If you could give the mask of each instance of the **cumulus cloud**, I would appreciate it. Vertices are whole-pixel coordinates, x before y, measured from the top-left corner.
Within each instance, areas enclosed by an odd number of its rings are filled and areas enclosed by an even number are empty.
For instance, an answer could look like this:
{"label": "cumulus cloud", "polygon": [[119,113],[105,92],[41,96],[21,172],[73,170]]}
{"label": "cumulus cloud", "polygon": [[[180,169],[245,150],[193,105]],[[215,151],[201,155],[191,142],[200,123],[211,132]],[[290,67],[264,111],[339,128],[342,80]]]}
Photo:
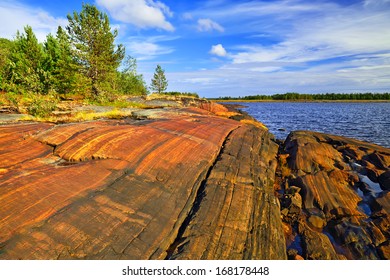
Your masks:
{"label": "cumulus cloud", "polygon": [[202,32],[206,32],[215,30],[220,32],[224,32],[224,28],[222,26],[215,22],[210,19],[204,18],[197,20],[198,25],[197,26],[198,31]]}
{"label": "cumulus cloud", "polygon": [[223,44],[216,44],[218,45],[214,45],[211,47],[210,54],[211,54],[222,57],[224,57],[228,54],[227,53],[225,49],[222,45]]}
{"label": "cumulus cloud", "polygon": [[40,42],[43,42],[49,33],[55,33],[59,25],[63,26],[67,26],[67,20],[64,18],[58,18],[51,16],[47,11],[21,4],[16,1],[5,1],[0,3],[0,32],[1,36],[12,40],[16,34],[17,30],[22,31],[26,25],[30,25]]}
{"label": "cumulus cloud", "polygon": [[172,17],[173,14],[167,5],[159,1],[151,0],[130,0],[132,1],[124,0],[96,0],[96,3],[101,7],[107,9],[111,16],[115,19],[124,23],[128,23],[136,26],[140,28],[157,28],[169,31],[174,31],[174,27],[171,23],[167,21],[166,17]]}

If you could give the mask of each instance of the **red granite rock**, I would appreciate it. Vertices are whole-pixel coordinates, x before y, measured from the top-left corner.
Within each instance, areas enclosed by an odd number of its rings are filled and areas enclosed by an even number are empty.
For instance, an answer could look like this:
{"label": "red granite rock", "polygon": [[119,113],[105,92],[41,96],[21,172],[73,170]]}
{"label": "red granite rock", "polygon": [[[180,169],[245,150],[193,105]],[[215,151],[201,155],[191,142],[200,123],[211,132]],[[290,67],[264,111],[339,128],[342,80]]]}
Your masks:
{"label": "red granite rock", "polygon": [[[286,184],[286,192],[290,186],[298,186],[303,200],[303,204],[300,213],[301,228],[312,227],[315,231],[302,230],[301,234],[306,250],[305,258],[324,259],[338,259],[342,254],[345,258],[356,259],[377,259],[387,255],[384,248],[381,244],[390,237],[388,219],[390,208],[390,197],[383,185],[381,174],[386,174],[390,171],[389,164],[390,149],[356,140],[338,136],[306,131],[298,131],[290,134],[284,145],[283,159],[287,156],[288,169],[290,173],[285,171],[283,180]],[[282,209],[284,220],[288,222],[289,210]],[[321,221],[321,226],[313,225],[313,221]],[[382,182],[383,186],[379,187],[378,181]]]}
{"label": "red granite rock", "polygon": [[[234,248],[243,247],[250,243],[251,250],[239,255],[234,249],[224,252],[217,250],[207,255],[208,259],[231,258],[284,258],[284,234],[278,235],[281,223],[277,201],[269,189],[275,164],[268,165],[276,153],[268,154],[267,149],[275,150],[274,145],[267,140],[257,143],[256,161],[247,166],[247,162],[235,165],[234,158],[225,153],[225,147],[231,136],[242,145],[245,138],[267,137],[265,132],[239,122],[211,115],[209,111],[196,108],[168,110],[150,120],[104,120],[60,125],[44,124],[21,124],[0,126],[0,248],[0,259],[163,259],[168,257],[174,249],[177,240],[196,207],[211,213],[229,213],[226,223],[221,219],[217,224],[231,234],[225,235],[225,242]],[[220,167],[238,176],[234,177],[235,188],[227,190],[235,196],[215,205],[199,204],[200,191],[213,192],[214,184],[213,177],[215,173],[222,179],[223,175],[215,166],[219,159],[230,156],[230,165]],[[276,219],[269,226],[269,214]],[[235,236],[236,228],[241,233],[230,241],[230,237]],[[202,258],[194,254],[189,258]],[[245,146],[249,153],[250,146]],[[264,234],[262,228],[267,230]]]}

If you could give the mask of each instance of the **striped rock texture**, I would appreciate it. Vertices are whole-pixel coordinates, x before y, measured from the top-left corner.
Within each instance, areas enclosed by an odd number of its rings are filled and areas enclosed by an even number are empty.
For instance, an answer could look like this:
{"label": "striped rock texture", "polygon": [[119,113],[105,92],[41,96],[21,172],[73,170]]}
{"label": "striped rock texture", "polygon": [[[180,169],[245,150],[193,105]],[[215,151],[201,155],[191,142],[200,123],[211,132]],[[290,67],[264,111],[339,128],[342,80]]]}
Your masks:
{"label": "striped rock texture", "polygon": [[214,116],[211,112],[197,108],[162,110],[149,119],[102,120],[89,122],[57,125],[41,123],[2,125],[0,131],[0,259],[245,259],[283,259],[287,258],[279,204],[273,190],[276,166],[277,147],[266,130],[229,119]]}
{"label": "striped rock texture", "polygon": [[348,138],[307,131],[292,132],[286,140],[278,145],[265,127],[248,116],[232,114],[223,106],[211,103],[203,103],[194,107],[180,107],[140,110],[131,118],[119,120],[103,120],[55,125],[43,123],[6,124],[0,126],[0,259],[259,259],[390,259],[390,149]]}
{"label": "striped rock texture", "polygon": [[390,243],[390,230],[389,217],[390,205],[389,182],[385,179],[390,170],[390,149],[348,138],[307,131],[298,131],[290,134],[284,144],[284,148],[279,157],[284,169],[285,195],[281,202],[283,218],[286,228],[291,227],[287,237],[287,246],[290,250],[296,250],[307,259],[389,259]]}

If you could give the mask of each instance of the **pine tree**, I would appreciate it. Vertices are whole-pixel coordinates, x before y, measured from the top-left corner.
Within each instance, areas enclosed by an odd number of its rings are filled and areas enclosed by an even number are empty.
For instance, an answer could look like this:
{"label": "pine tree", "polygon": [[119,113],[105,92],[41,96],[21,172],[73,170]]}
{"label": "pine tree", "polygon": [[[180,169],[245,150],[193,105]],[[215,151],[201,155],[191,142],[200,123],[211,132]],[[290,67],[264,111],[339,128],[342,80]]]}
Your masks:
{"label": "pine tree", "polygon": [[44,51],[43,68],[45,72],[44,89],[46,93],[55,88],[56,80],[55,74],[57,71],[58,63],[60,55],[59,44],[56,38],[52,34],[48,34],[45,41],[44,46]]}
{"label": "pine tree", "polygon": [[23,89],[36,93],[45,93],[44,87],[43,85],[46,78],[45,72],[43,68],[44,54],[42,45],[38,43],[38,41],[31,27],[27,25],[24,29],[24,33],[17,32],[13,47],[10,56],[10,63],[6,71],[7,73],[7,78],[11,84],[19,86]]}
{"label": "pine tree", "polygon": [[53,74],[55,78],[54,80],[55,86],[57,92],[64,95],[75,92],[78,89],[82,89],[82,83],[84,80],[81,73],[78,72],[79,68],[72,55],[71,44],[69,37],[65,30],[60,26],[59,26],[57,30],[56,38],[58,43],[58,60],[56,61],[54,70]]}
{"label": "pine tree", "polygon": [[120,64],[124,56],[124,48],[121,44],[115,48],[114,41],[117,34],[117,30],[111,31],[109,20],[107,15],[101,12],[93,5],[83,4],[81,13],[74,12],[73,16],[69,15],[67,16],[69,23],[67,29],[72,45],[73,54],[81,69],[90,82],[92,92],[95,96],[99,95],[101,88],[110,88],[116,74],[116,70]]}
{"label": "pine tree", "polygon": [[166,90],[168,85],[168,81],[166,79],[164,71],[159,64],[156,68],[155,71],[154,76],[151,81],[151,89],[158,92],[160,94]]}

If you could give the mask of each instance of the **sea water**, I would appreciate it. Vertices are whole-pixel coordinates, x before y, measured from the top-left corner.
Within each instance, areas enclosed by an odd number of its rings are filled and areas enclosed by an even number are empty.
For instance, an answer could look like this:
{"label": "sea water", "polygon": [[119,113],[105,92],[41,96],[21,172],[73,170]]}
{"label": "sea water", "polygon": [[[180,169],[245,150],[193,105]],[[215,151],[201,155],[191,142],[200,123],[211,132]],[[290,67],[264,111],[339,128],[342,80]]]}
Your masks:
{"label": "sea water", "polygon": [[390,103],[370,102],[355,103],[347,102],[266,102],[241,103],[236,103],[245,106],[242,110],[248,113],[259,121],[265,124],[274,135],[278,139],[284,140],[291,131],[300,130],[308,130],[332,134],[349,137],[373,143],[390,148]]}

